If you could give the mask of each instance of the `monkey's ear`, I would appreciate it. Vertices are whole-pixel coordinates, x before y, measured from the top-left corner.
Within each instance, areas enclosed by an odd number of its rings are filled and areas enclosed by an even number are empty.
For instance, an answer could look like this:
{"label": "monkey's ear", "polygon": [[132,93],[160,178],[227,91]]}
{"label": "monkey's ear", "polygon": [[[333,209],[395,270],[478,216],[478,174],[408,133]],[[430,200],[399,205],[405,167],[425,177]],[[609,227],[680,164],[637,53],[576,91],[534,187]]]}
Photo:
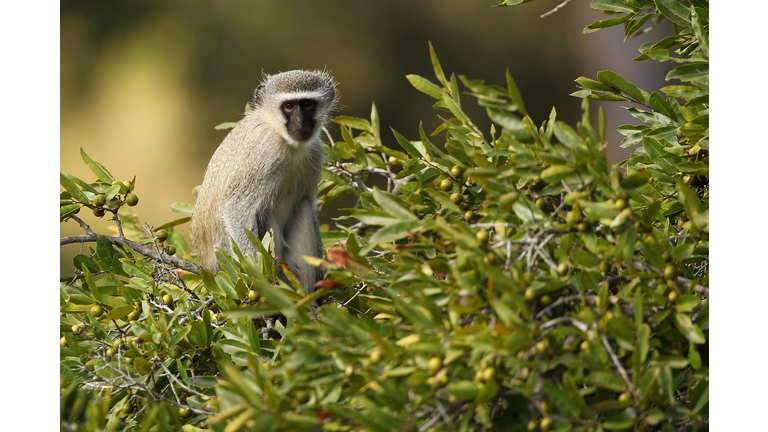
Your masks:
{"label": "monkey's ear", "polygon": [[259,84],[254,92],[254,96],[251,104],[254,108],[260,104],[263,98],[265,90],[265,86],[264,84]]}

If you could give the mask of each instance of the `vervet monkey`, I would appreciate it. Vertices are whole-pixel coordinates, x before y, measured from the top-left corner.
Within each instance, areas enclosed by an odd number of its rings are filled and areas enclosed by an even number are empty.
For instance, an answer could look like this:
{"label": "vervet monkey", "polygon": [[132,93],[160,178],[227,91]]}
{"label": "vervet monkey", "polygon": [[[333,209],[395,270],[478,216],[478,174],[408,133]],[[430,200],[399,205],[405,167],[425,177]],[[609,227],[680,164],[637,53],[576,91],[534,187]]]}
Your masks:
{"label": "vervet monkey", "polygon": [[321,257],[323,252],[316,210],[317,190],[323,163],[324,151],[318,134],[328,122],[330,113],[335,109],[339,98],[334,79],[325,72],[295,70],[267,76],[254,92],[251,110],[225,138],[209,162],[195,206],[191,223],[192,241],[202,267],[216,273],[221,268],[214,254],[220,249],[233,256],[230,237],[243,253],[256,253],[243,228],[247,228],[261,239],[270,229],[274,235],[277,262],[284,262],[306,290],[312,292],[316,282],[322,278],[322,272],[304,261],[302,255]]}

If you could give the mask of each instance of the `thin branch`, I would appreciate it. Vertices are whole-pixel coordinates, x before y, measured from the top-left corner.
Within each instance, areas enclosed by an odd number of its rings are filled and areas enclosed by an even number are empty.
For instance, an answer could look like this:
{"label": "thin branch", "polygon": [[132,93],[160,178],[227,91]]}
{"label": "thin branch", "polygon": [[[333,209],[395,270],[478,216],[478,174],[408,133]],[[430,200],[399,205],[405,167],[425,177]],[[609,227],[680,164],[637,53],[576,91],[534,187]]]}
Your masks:
{"label": "thin branch", "polygon": [[588,337],[592,337],[594,333],[587,324],[573,317],[569,316],[565,316],[561,317],[555,318],[547,322],[542,324],[539,328],[540,330],[544,330],[555,326],[559,324],[567,324],[572,326],[585,333]]}
{"label": "thin branch", "polygon": [[[193,263],[161,253],[124,238],[120,238],[109,236],[104,236],[111,244],[115,245],[122,244],[141,254],[164,263],[172,265],[180,269],[200,275],[200,267]],[[75,243],[96,242],[98,237],[95,233],[60,238],[60,246]]]}
{"label": "thin branch", "polygon": [[596,325],[595,330],[599,335],[603,345],[604,346],[621,377],[627,386],[628,389],[632,395],[636,403],[639,404],[640,400],[640,396],[637,392],[632,382],[629,378],[626,371],[615,353],[605,335],[600,332]]}
{"label": "thin branch", "polygon": [[332,137],[327,127],[323,126],[322,129],[328,139],[328,145],[331,147],[333,147],[334,142]]}
{"label": "thin branch", "polygon": [[571,0],[565,0],[564,2],[558,5],[553,9],[546,13],[541,15],[540,18],[544,18],[555,13],[560,9],[566,6]]}
{"label": "thin branch", "polygon": [[91,235],[95,235],[95,234],[92,230],[89,225],[85,223],[85,222],[75,215],[73,215],[68,218],[75,220],[75,221],[85,230],[87,234]]}

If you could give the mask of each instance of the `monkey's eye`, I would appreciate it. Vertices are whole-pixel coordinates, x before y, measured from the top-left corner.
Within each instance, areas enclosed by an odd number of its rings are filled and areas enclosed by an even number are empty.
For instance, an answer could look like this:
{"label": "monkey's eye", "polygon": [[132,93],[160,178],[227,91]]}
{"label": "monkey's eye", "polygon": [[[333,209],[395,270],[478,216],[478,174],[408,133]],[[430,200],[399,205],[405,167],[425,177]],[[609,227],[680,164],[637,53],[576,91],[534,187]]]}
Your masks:
{"label": "monkey's eye", "polygon": [[294,103],[292,102],[287,102],[283,104],[283,109],[287,111],[292,111],[295,107]]}
{"label": "monkey's eye", "polygon": [[302,100],[300,103],[301,107],[306,109],[314,106],[314,101],[310,100]]}

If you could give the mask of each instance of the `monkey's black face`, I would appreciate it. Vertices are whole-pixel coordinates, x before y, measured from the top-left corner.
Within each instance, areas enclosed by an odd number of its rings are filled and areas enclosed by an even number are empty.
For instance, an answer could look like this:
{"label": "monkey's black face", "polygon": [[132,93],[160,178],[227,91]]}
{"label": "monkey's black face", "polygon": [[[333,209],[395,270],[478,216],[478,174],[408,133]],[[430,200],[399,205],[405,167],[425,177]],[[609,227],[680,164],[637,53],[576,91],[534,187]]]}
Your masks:
{"label": "monkey's black face", "polygon": [[309,99],[301,99],[299,100],[291,100],[283,102],[281,109],[286,119],[286,128],[289,135],[294,139],[298,141],[307,141],[313,134],[315,129],[317,104],[315,100]]}

